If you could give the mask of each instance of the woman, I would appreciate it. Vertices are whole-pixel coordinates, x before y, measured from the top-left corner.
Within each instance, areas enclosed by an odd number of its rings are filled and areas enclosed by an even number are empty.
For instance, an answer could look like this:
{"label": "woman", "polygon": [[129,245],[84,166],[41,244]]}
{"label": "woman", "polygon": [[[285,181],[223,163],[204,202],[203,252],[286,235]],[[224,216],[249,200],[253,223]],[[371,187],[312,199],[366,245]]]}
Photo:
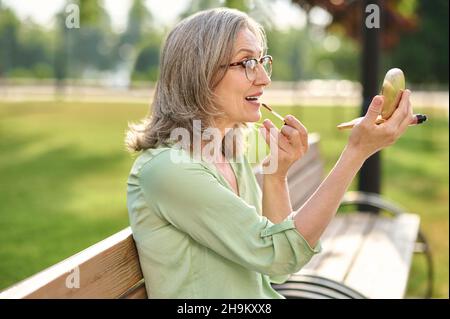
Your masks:
{"label": "woman", "polygon": [[337,210],[340,200],[365,159],[377,151],[394,143],[414,120],[409,100],[410,92],[406,90],[394,115],[384,124],[376,126],[375,121],[382,108],[383,99],[380,95],[374,98],[364,119],[353,128],[347,144],[334,168],[312,197],[297,211],[293,212],[289,198],[286,175],[289,167],[307,151],[307,130],[295,117],[288,115],[280,131],[271,121],[265,120],[261,132],[272,149],[263,166],[273,168],[264,175],[264,190],[258,187],[249,162],[243,151],[243,133],[247,128],[247,124],[260,120],[260,99],[265,87],[270,84],[271,57],[265,55],[267,47],[263,28],[244,13],[229,9],[214,9],[198,13],[180,22],[168,36],[161,54],[160,76],[149,118],[139,125],[130,126],[126,142],[129,150],[142,152],[135,162],[129,176],[127,202],[131,225],[138,252],[149,298],[284,298],[271,287],[270,282],[280,283],[299,270],[320,250],[320,237]]}

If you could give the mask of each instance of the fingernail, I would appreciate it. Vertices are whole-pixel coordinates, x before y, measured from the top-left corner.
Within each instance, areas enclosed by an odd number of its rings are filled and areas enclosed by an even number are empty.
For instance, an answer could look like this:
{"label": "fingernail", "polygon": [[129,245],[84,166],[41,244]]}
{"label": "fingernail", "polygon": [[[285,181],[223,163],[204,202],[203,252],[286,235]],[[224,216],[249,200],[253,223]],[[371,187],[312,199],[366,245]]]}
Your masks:
{"label": "fingernail", "polygon": [[374,101],[374,105],[378,106],[381,105],[382,101],[380,97],[376,97]]}

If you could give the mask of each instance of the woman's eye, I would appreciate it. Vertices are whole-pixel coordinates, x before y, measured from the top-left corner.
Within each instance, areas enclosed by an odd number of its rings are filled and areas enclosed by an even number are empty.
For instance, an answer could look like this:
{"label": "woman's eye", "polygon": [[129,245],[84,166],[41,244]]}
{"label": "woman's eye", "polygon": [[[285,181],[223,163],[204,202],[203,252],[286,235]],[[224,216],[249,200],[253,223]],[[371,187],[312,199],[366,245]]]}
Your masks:
{"label": "woman's eye", "polygon": [[255,67],[255,61],[253,60],[246,60],[244,63],[246,67],[253,68]]}

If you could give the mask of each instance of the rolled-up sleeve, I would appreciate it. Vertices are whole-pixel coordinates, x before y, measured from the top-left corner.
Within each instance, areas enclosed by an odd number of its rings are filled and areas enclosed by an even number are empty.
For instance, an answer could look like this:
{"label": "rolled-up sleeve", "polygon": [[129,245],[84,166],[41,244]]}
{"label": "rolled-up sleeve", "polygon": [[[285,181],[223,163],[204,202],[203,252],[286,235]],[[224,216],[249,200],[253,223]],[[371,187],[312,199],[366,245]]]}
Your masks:
{"label": "rolled-up sleeve", "polygon": [[175,163],[171,160],[170,151],[160,154],[155,158],[142,166],[138,175],[140,186],[147,204],[152,206],[153,210],[175,227],[188,235],[197,242],[224,257],[249,269],[271,276],[277,276],[290,274],[298,271],[309,261],[314,254],[320,252],[320,242],[312,249],[295,227],[294,222],[290,217],[278,224],[273,224],[265,217],[258,214],[255,207],[248,204],[219,181],[216,176],[201,163],[187,162]]}

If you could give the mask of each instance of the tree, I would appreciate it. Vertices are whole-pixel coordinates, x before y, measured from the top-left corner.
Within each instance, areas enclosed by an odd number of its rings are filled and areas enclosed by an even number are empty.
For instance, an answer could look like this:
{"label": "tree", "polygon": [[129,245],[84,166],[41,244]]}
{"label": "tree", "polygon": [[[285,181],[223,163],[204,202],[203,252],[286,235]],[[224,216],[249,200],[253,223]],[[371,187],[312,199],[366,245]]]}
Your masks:
{"label": "tree", "polygon": [[249,4],[248,1],[242,0],[225,0],[225,7],[232,8],[245,12],[247,12],[249,8]]}
{"label": "tree", "polygon": [[69,49],[72,74],[82,75],[82,72],[92,69],[101,70],[107,70],[113,67],[115,63],[113,46],[115,41],[111,25],[111,20],[101,1],[85,0],[79,0],[80,10],[80,29],[74,29],[66,30],[65,34],[68,38],[69,42]]}
{"label": "tree", "polygon": [[159,64],[159,53],[161,42],[161,36],[153,24],[153,18],[151,13],[145,6],[143,0],[134,0],[129,12],[126,30],[122,35],[119,42],[119,51],[120,57],[125,68],[130,70],[132,80],[149,80],[156,81],[157,75]]}
{"label": "tree", "polygon": [[17,64],[16,59],[19,47],[18,40],[18,32],[20,27],[20,23],[13,11],[7,8],[2,7],[0,2],[0,68],[0,78],[7,76],[8,72]]}
{"label": "tree", "polygon": [[18,34],[18,39],[19,49],[15,56],[16,64],[15,66],[16,70],[13,70],[12,75],[15,76],[20,72],[24,72],[24,75],[28,77],[47,78],[51,78],[53,75],[53,70],[51,66],[52,60],[52,46],[50,45],[52,40],[53,32],[44,30],[41,26],[28,19],[22,22]]}
{"label": "tree", "polygon": [[[115,41],[115,36],[112,31],[110,17],[102,5],[102,1],[84,0],[79,0],[78,3],[80,12],[80,28],[69,28],[66,24],[67,13],[65,5],[56,17],[56,26],[55,69],[55,74],[57,79],[63,79],[69,75],[72,77],[79,77],[84,75],[88,71],[109,70],[115,66],[116,59],[114,47]],[[67,0],[66,5],[74,2]]]}
{"label": "tree", "polygon": [[420,0],[416,8],[416,12],[419,17],[417,24],[417,32],[407,34],[403,35],[399,41],[398,45],[386,54],[386,63],[397,66],[407,71],[406,76],[409,83],[449,83],[449,77],[448,73],[449,63],[448,55],[449,49],[449,22],[448,18],[449,2],[446,0],[438,0],[432,1]]}
{"label": "tree", "polygon": [[222,2],[219,0],[191,0],[189,5],[187,7],[180,15],[180,19],[183,19],[195,13],[200,11],[217,7],[222,6]]}
{"label": "tree", "polygon": [[145,32],[151,32],[153,28],[152,24],[153,18],[151,14],[145,6],[143,0],[134,0],[132,5],[128,14],[127,26],[125,31],[121,37],[121,45],[126,43],[133,46],[138,45],[141,41]]}
{"label": "tree", "polygon": [[159,67],[159,57],[162,37],[158,34],[152,34],[146,37],[147,39],[141,47],[138,52],[139,52],[133,67],[132,80],[137,80],[156,81],[158,77]]}
{"label": "tree", "polygon": [[[319,7],[325,10],[332,16],[332,20],[327,30],[333,32],[343,32],[348,36],[362,44],[362,25],[365,1],[343,0],[337,0],[333,1],[325,0],[292,0],[292,2],[297,4],[307,12],[315,7]],[[416,0],[390,0],[388,1],[381,1],[377,2],[382,12],[381,20],[381,49],[388,49],[394,47],[399,41],[403,34],[416,30],[417,24],[417,17],[414,12]]]}

